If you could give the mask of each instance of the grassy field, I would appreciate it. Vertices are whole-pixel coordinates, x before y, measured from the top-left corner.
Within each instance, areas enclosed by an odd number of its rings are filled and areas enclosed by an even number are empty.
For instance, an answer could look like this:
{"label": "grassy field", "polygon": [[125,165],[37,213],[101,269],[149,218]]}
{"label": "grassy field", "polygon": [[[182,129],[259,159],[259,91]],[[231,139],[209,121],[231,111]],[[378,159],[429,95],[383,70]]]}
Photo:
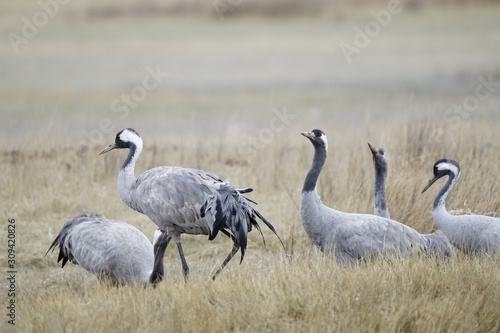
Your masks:
{"label": "grassy field", "polygon": [[[496,259],[486,257],[470,259],[459,256],[458,261],[440,265],[415,258],[348,268],[339,266],[312,247],[301,227],[298,209],[301,184],[312,158],[311,144],[297,133],[307,125],[300,124],[305,115],[297,115],[298,119],[248,161],[240,152],[234,134],[210,135],[212,128],[200,120],[193,121],[196,133],[152,135],[144,128],[145,151],[139,162],[137,173],[156,165],[180,165],[203,168],[231,178],[234,185],[255,187],[252,197],[260,203],[259,210],[273,222],[285,243],[284,251],[270,231],[263,230],[268,244],[264,247],[258,234],[252,231],[246,258],[240,266],[235,259],[214,283],[209,278],[230,249],[231,243],[223,237],[210,242],[203,236],[184,236],[184,246],[191,269],[190,282],[184,283],[177,254],[172,245],[167,252],[165,280],[155,289],[131,288],[109,288],[100,284],[94,276],[74,265],[61,269],[56,262],[56,253],[43,256],[64,221],[84,210],[98,211],[106,217],[130,222],[151,237],[155,227],[145,216],[132,211],[121,202],[116,191],[116,173],[125,155],[117,153],[105,157],[96,156],[101,147],[79,150],[72,146],[71,134],[65,135],[61,142],[39,150],[36,145],[28,145],[23,149],[2,151],[3,214],[17,222],[18,280],[18,326],[24,331],[139,331],[143,330],[194,331],[416,331],[494,332],[500,329],[500,268]],[[492,114],[483,121],[472,121],[458,141],[448,140],[439,145],[422,139],[430,134],[425,122],[408,119],[402,123],[368,122],[361,129],[336,122],[334,116],[326,117],[320,122],[330,138],[330,156],[320,182],[320,192],[326,204],[344,211],[372,213],[372,166],[366,141],[381,143],[391,157],[388,196],[392,215],[423,233],[435,230],[429,210],[437,188],[421,196],[420,191],[430,176],[432,164],[437,158],[446,156],[459,160],[463,168],[463,176],[448,205],[450,209],[464,209],[483,214],[499,211],[499,133],[493,130],[499,116]],[[369,133],[371,126],[386,126],[385,139]],[[238,127],[250,121],[235,121],[225,125]],[[262,128],[249,126],[249,134],[256,133]],[[49,137],[50,133],[37,133],[42,137]]]}
{"label": "grassy field", "polygon": [[[479,89],[489,95],[470,111],[453,112],[453,105],[471,101],[484,80],[500,81],[500,12],[497,4],[429,7],[425,5],[404,11],[348,65],[338,47],[340,42],[353,40],[353,26],[362,26],[371,18],[370,11],[385,8],[385,1],[336,11],[334,6],[320,16],[259,17],[248,4],[250,13],[220,19],[215,15],[188,17],[93,17],[95,1],[86,5],[71,3],[16,54],[3,39],[0,68],[0,131],[0,217],[5,221],[0,231],[3,287],[1,332],[134,332],[147,331],[206,332],[500,332],[500,265],[497,257],[466,258],[459,253],[456,261],[438,264],[417,258],[383,261],[343,268],[313,247],[302,228],[299,215],[300,191],[313,156],[313,146],[298,133],[320,127],[329,137],[329,156],[319,182],[319,192],[325,205],[347,212],[372,213],[373,170],[367,142],[385,148],[390,160],[387,192],[391,216],[425,234],[436,230],[429,210],[443,180],[424,194],[419,194],[431,176],[433,163],[440,158],[454,158],[462,165],[462,176],[447,205],[448,209],[500,216],[500,103],[499,84]],[[43,256],[65,221],[86,210],[133,224],[151,238],[156,227],[148,218],[128,208],[117,195],[116,177],[126,153],[118,150],[101,157],[97,155],[123,127],[134,127],[144,139],[144,150],[138,162],[136,174],[159,165],[176,165],[209,170],[239,187],[254,187],[250,197],[259,203],[258,210],[272,222],[285,244],[284,250],[271,232],[263,228],[266,247],[257,231],[250,232],[247,254],[241,266],[234,259],[214,283],[210,277],[232,247],[225,236],[211,242],[204,236],[183,236],[183,245],[191,270],[189,283],[184,283],[177,251],[171,244],[165,256],[166,276],[156,289],[135,287],[110,288],[99,283],[95,277],[74,264],[61,269],[55,253]],[[16,220],[16,327],[7,324],[7,224],[8,219]],[[113,109],[112,103],[142,83],[149,66],[170,73],[161,84],[127,112]],[[2,35],[20,30],[20,21],[11,18],[34,15],[37,5],[0,5]]]}
{"label": "grassy field", "polygon": [[[269,144],[263,146],[251,161],[241,154],[235,137],[255,136],[262,128],[245,125],[249,132],[238,135],[229,130],[223,135],[210,135],[214,130],[250,124],[250,119],[233,120],[222,125],[211,125],[198,119],[189,125],[196,129],[196,135],[183,129],[182,134],[152,135],[144,128],[145,151],[139,163],[138,173],[156,165],[180,165],[203,168],[231,178],[234,185],[255,187],[252,198],[258,201],[260,211],[273,222],[285,243],[284,251],[269,230],[264,230],[268,246],[263,246],[258,233],[251,232],[247,256],[241,266],[234,260],[214,283],[209,278],[231,247],[230,242],[223,237],[212,242],[201,236],[184,236],[184,245],[191,272],[190,283],[184,284],[176,251],[171,246],[166,257],[166,279],[155,289],[130,288],[108,288],[98,283],[97,279],[80,268],[72,265],[61,270],[56,262],[56,254],[42,257],[64,221],[84,210],[98,211],[106,217],[128,221],[151,237],[155,226],[145,217],[132,211],[121,202],[116,191],[116,174],[124,155],[97,156],[100,146],[80,150],[73,146],[71,133],[64,135],[60,141],[42,149],[27,143],[23,149],[2,151],[3,215],[17,220],[18,282],[18,326],[24,331],[137,331],[153,329],[175,331],[420,331],[494,332],[499,330],[500,269],[497,260],[485,257],[439,265],[416,258],[349,268],[340,267],[313,248],[301,228],[298,209],[301,184],[312,157],[311,144],[297,133],[312,126],[305,115],[297,115],[297,119]],[[345,211],[370,213],[372,205],[372,170],[367,141],[383,145],[391,157],[388,193],[392,216],[422,232],[432,232],[434,227],[429,210],[437,188],[421,196],[420,191],[430,176],[432,164],[437,158],[446,156],[459,160],[463,168],[463,177],[448,206],[485,214],[499,211],[499,134],[494,129],[499,119],[493,113],[481,120],[474,120],[441,144],[425,141],[430,134],[428,123],[408,118],[404,122],[368,121],[361,128],[335,121],[336,116],[324,116],[320,125],[330,136],[330,156],[320,182],[320,192],[326,204]],[[372,127],[384,126],[385,139],[371,133]],[[50,133],[32,133],[48,139]]]}

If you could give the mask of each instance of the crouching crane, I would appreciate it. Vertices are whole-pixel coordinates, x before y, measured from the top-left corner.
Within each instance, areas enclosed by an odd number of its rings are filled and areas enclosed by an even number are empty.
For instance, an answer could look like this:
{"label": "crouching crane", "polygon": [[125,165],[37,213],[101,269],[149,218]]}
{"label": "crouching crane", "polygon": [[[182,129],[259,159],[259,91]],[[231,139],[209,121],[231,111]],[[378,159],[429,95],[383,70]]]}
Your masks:
{"label": "crouching crane", "polygon": [[153,245],[143,233],[128,223],[109,219],[102,219],[99,215],[84,213],[66,222],[58,235],[46,253],[59,246],[58,262],[62,261],[62,268],[68,261],[80,266],[90,272],[96,274],[100,281],[110,281],[116,285],[140,283],[145,284],[149,282],[156,283],[163,279],[164,269],[161,259],[155,262],[155,250],[157,258],[162,258],[164,253],[164,247],[171,239],[159,230],[155,231]]}

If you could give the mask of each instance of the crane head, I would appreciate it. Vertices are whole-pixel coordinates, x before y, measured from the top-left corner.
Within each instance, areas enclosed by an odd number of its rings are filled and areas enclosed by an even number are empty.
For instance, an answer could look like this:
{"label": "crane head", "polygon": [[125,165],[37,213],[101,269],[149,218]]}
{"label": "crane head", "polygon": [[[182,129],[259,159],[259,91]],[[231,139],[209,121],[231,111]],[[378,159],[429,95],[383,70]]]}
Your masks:
{"label": "crane head", "polygon": [[102,155],[114,149],[130,148],[132,144],[136,146],[142,146],[142,140],[139,134],[133,128],[127,128],[122,130],[116,134],[115,141],[102,150],[98,155]]}
{"label": "crane head", "polygon": [[378,155],[385,156],[385,152],[384,149],[380,148],[378,148],[369,143],[368,144],[368,145],[373,155],[376,156]]}
{"label": "crane head", "polygon": [[310,132],[301,132],[300,134],[304,136],[310,140],[314,146],[323,146],[327,151],[328,147],[328,143],[326,135],[324,132],[318,129],[315,129]]}
{"label": "crane head", "polygon": [[433,171],[433,176],[428,182],[428,183],[421,193],[424,193],[427,189],[439,179],[447,175],[453,174],[455,177],[459,177],[460,173],[460,168],[459,164],[455,160],[445,159],[440,159],[434,164]]}
{"label": "crane head", "polygon": [[386,155],[384,149],[376,147],[369,143],[368,144],[368,145],[371,151],[374,163],[377,163],[380,167],[384,167],[387,168],[388,160]]}

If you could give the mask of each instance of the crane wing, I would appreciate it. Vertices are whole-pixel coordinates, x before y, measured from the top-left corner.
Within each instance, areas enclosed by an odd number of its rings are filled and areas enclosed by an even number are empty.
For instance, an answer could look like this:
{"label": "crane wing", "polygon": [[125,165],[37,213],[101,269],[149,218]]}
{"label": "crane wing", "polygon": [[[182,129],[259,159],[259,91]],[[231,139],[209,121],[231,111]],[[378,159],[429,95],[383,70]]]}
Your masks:
{"label": "crane wing", "polygon": [[59,245],[60,249],[58,261],[63,260],[62,267],[69,261],[79,265],[83,268],[98,275],[108,275],[115,281],[131,281],[136,278],[147,279],[153,267],[154,254],[152,244],[144,234],[134,227],[121,221],[100,219],[98,215],[90,215],[85,213],[67,222],[47,252]]}
{"label": "crane wing", "polygon": [[333,236],[330,237],[334,242],[327,247],[334,248],[336,252],[348,254],[348,257],[360,259],[366,256],[371,256],[383,253],[403,254],[409,252],[417,251],[423,248],[424,244],[424,239],[418,232],[407,226],[396,221],[372,215],[364,214],[346,214],[345,219],[332,230]]}
{"label": "crane wing", "polygon": [[[213,230],[216,212],[217,200],[219,196],[218,190],[224,182],[213,174],[194,169],[171,167],[159,167],[147,171],[139,176],[131,191],[133,195],[131,206],[138,211],[145,214],[161,228],[180,228],[184,232],[192,234],[210,234]],[[204,206],[205,211],[201,213]]]}

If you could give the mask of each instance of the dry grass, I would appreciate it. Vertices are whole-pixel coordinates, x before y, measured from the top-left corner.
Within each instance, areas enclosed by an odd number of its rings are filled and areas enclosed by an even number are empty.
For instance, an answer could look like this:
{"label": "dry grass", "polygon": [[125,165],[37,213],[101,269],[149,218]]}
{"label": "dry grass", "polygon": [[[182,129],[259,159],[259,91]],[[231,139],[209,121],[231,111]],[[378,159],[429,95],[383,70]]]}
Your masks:
{"label": "dry grass", "polygon": [[[326,204],[345,211],[370,213],[372,209],[372,167],[367,141],[384,146],[391,158],[388,192],[392,216],[424,233],[435,229],[429,212],[436,189],[425,195],[419,194],[430,174],[433,161],[444,156],[460,160],[464,175],[449,203],[449,208],[460,208],[466,199],[468,209],[480,214],[498,211],[500,186],[496,181],[499,177],[499,133],[492,131],[499,115],[486,112],[488,116],[472,119],[454,133],[448,131],[441,145],[425,139],[432,136],[431,118],[416,120],[409,116],[397,122],[366,120],[354,127],[339,115],[324,115],[320,125],[309,126],[308,113],[302,113],[268,144],[262,146],[251,160],[244,156],[236,138],[255,136],[268,121],[269,115],[240,116],[221,123],[212,123],[201,116],[191,121],[192,131],[160,133],[138,125],[145,142],[145,150],[139,161],[137,173],[157,165],[181,165],[206,169],[231,178],[234,185],[255,187],[252,198],[260,202],[259,210],[273,222],[285,243],[285,252],[269,231],[264,229],[267,244],[265,248],[256,232],[251,232],[248,254],[241,266],[234,260],[216,282],[210,280],[211,273],[230,248],[230,242],[223,238],[210,242],[203,236],[184,236],[185,250],[192,274],[188,284],[183,282],[175,247],[169,248],[166,263],[166,278],[156,290],[131,287],[109,288],[99,284],[95,277],[75,266],[61,270],[55,262],[56,254],[42,257],[63,222],[83,210],[97,211],[108,217],[133,223],[151,237],[154,226],[146,217],[127,208],[119,199],[116,189],[116,174],[126,152],[115,152],[104,157],[96,155],[101,146],[75,148],[73,134],[63,130],[62,138],[51,141],[49,133],[32,130],[31,135],[50,143],[43,147],[22,142],[14,149],[4,148],[1,154],[2,176],[2,216],[17,219],[18,259],[18,323],[22,331],[62,331],[131,332],[147,330],[196,331],[329,331],[494,332],[500,330],[500,267],[496,259],[485,257],[437,265],[433,262],[412,258],[402,261],[378,262],[364,266],[347,268],[339,266],[312,247],[301,227],[298,210],[300,189],[312,155],[312,147],[298,132],[320,126],[330,137],[330,155],[320,182],[320,192]],[[383,126],[383,133],[369,134],[375,129]],[[173,127],[183,119],[170,118]]]}
{"label": "dry grass", "polygon": [[85,331],[89,329],[98,332],[132,332],[148,330],[191,332],[235,331],[260,332],[292,331],[296,332],[349,331],[372,332],[376,331],[421,332],[451,331],[456,332],[488,332],[498,330],[498,287],[499,279],[498,265],[486,258],[440,266],[412,259],[401,262],[380,262],[368,267],[342,268],[319,256],[309,260],[303,258],[293,262],[275,261],[266,266],[252,264],[224,275],[215,283],[206,278],[194,277],[187,285],[183,281],[168,279],[156,289],[130,288],[105,288],[96,283],[81,285],[83,278],[69,275],[57,278],[44,276],[35,279],[23,301],[27,302],[23,309],[31,318],[23,324],[27,331]]}
{"label": "dry grass", "polygon": [[[500,122],[498,89],[456,127],[445,122],[443,112],[475,92],[478,75],[499,81],[498,5],[446,6],[436,11],[431,5],[404,11],[348,66],[337,45],[354,40],[353,26],[363,27],[372,18],[369,11],[384,9],[388,1],[363,3],[355,8],[332,5],[333,11],[324,10],[325,1],[317,0],[309,13],[276,20],[273,15],[287,7],[291,13],[306,2],[278,0],[260,10],[265,1],[246,1],[223,21],[215,16],[211,0],[198,9],[199,0],[182,3],[194,17],[133,17],[134,10],[155,9],[160,1],[149,1],[142,8],[132,1],[71,2],[16,55],[5,42],[6,52],[1,52],[0,107],[0,219],[16,219],[17,317],[15,330],[2,319],[0,331],[39,332],[140,332],[144,331],[205,332],[500,332],[500,267],[498,259],[483,257],[438,264],[416,258],[343,268],[314,249],[300,224],[299,205],[301,186],[314,154],[311,144],[298,132],[320,127],[329,136],[330,152],[318,189],[325,204],[346,212],[372,213],[373,171],[367,141],[384,148],[389,156],[388,198],[392,217],[425,234],[436,230],[430,213],[432,202],[443,180],[421,195],[435,161],[445,157],[460,161],[463,177],[449,199],[448,208],[487,214],[500,214]],[[122,127],[132,127],[141,132],[145,145],[136,174],[160,164],[200,168],[228,178],[235,186],[255,188],[250,197],[260,203],[258,209],[274,224],[285,244],[284,250],[270,231],[264,229],[266,247],[255,230],[250,234],[247,255],[241,266],[235,258],[214,283],[210,277],[232,246],[225,236],[211,242],[202,236],[185,236],[182,241],[191,270],[190,282],[184,283],[175,246],[167,248],[165,280],[155,289],[134,287],[108,288],[78,266],[70,265],[61,270],[54,253],[43,256],[65,221],[86,210],[131,223],[151,238],[156,226],[147,218],[123,205],[116,190],[116,175],[126,153],[115,151],[104,156],[96,155]],[[172,75],[123,119],[109,109],[111,102],[142,81],[145,67],[158,65]],[[2,35],[20,31],[22,15],[32,17],[40,5],[24,2],[2,2],[0,9]],[[111,118],[115,129],[92,144],[84,143],[82,132],[95,129],[103,118]],[[279,131],[268,132],[275,110],[284,111],[296,116]],[[119,7],[126,19],[109,20],[99,14]],[[7,244],[6,224],[0,230],[0,244]],[[5,307],[6,291],[0,293],[0,306]],[[181,2],[167,2],[173,11]],[[6,263],[5,245],[0,254]],[[265,20],[257,12],[268,11]],[[318,7],[323,15],[313,16]]]}

